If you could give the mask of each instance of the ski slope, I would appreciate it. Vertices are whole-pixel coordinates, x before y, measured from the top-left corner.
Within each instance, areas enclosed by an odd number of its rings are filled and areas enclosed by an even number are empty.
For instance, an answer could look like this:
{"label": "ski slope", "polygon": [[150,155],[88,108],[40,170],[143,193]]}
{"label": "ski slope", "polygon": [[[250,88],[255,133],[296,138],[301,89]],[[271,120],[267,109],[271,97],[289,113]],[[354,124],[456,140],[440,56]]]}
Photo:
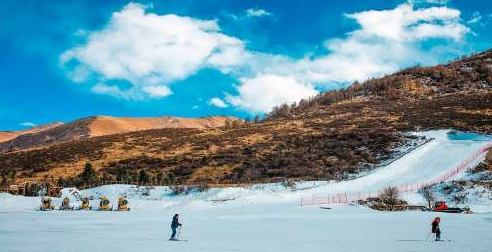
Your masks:
{"label": "ski slope", "polygon": [[[451,140],[444,130],[419,133],[415,134],[423,135],[434,140],[420,147],[385,167],[380,168],[376,171],[366,176],[353,180],[331,183],[311,191],[309,193],[319,194],[323,193],[332,195],[344,193],[358,193],[375,192],[391,186],[408,185],[418,183],[426,183],[439,178],[460,164],[463,160],[472,155],[486,145],[487,143],[481,135],[474,135],[478,140],[474,140],[470,134],[463,133],[467,140]],[[459,137],[453,135],[455,139],[459,139]],[[476,160],[475,165],[481,160]]]}
{"label": "ski slope", "polygon": [[[419,133],[435,139],[392,163],[360,178],[339,182],[333,181],[305,182],[298,185],[299,190],[293,191],[278,184],[266,184],[245,188],[232,188],[212,189],[202,193],[197,192],[186,195],[174,196],[168,187],[145,188],[126,185],[111,185],[82,191],[82,195],[94,197],[92,204],[97,205],[99,196],[107,196],[114,205],[118,196],[126,195],[133,210],[129,212],[109,212],[85,211],[63,212],[59,211],[45,212],[35,211],[40,201],[40,197],[25,197],[0,194],[0,251],[39,252],[64,251],[181,251],[326,251],[447,251],[451,252],[476,251],[491,251],[492,208],[481,208],[484,213],[471,215],[441,214],[442,237],[452,242],[426,242],[431,220],[437,214],[430,212],[379,212],[357,205],[331,205],[332,210],[321,209],[317,206],[299,207],[299,197],[314,194],[335,193],[382,189],[392,185],[431,180],[443,174],[483,146],[486,142],[473,139],[448,139],[445,130]],[[180,236],[188,242],[169,242],[171,217],[175,213],[180,213],[184,226]],[[403,196],[414,204],[423,201],[421,197],[413,192]],[[62,199],[53,199],[54,204],[60,205]],[[79,204],[70,195],[72,204]],[[70,196],[68,189],[62,192]]]}

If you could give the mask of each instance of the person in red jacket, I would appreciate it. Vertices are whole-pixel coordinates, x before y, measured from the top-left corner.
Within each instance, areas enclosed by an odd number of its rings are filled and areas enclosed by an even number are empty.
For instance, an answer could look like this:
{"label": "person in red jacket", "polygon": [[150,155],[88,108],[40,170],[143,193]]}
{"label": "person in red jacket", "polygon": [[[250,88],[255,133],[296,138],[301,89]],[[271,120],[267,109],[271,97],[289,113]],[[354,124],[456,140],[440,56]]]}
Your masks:
{"label": "person in red jacket", "polygon": [[441,233],[439,225],[440,223],[440,219],[441,218],[437,217],[431,223],[432,228],[431,232],[435,234],[435,241],[440,241],[440,235]]}

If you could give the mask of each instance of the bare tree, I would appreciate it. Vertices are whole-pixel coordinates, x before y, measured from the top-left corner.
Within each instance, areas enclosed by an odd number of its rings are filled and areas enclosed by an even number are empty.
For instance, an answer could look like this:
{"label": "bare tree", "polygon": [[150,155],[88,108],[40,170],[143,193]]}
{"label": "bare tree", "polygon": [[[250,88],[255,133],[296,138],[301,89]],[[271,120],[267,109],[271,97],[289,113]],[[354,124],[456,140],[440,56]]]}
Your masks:
{"label": "bare tree", "polygon": [[431,203],[435,201],[435,196],[432,191],[430,186],[425,186],[425,187],[421,189],[421,193],[423,197],[427,200],[428,204],[428,208],[431,208]]}
{"label": "bare tree", "polygon": [[390,206],[390,210],[393,211],[395,205],[398,203],[399,195],[398,189],[395,187],[389,187],[385,189],[384,189],[380,197],[384,202]]}
{"label": "bare tree", "polygon": [[3,173],[1,175],[0,186],[5,186],[9,185],[9,182],[6,175]]}
{"label": "bare tree", "polygon": [[254,123],[257,124],[260,122],[260,118],[257,114],[254,118]]}
{"label": "bare tree", "polygon": [[246,117],[244,120],[244,125],[249,126],[251,125],[251,121],[250,117]]}

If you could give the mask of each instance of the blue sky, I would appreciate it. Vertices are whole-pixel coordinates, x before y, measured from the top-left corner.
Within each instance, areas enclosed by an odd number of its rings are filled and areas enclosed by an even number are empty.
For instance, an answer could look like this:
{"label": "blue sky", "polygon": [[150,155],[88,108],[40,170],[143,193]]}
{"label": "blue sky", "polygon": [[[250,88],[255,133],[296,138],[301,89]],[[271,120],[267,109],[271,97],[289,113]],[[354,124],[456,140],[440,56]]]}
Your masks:
{"label": "blue sky", "polygon": [[13,130],[56,121],[67,121],[93,115],[132,116],[155,116],[166,115],[196,117],[212,115],[232,115],[245,117],[268,112],[274,105],[286,102],[290,103],[326,90],[342,87],[355,81],[375,77],[414,65],[430,65],[445,62],[462,55],[489,49],[492,45],[492,33],[486,31],[492,28],[492,2],[475,0],[347,1],[310,1],[282,0],[260,1],[223,0],[109,1],[28,1],[2,0],[0,7],[0,130]]}

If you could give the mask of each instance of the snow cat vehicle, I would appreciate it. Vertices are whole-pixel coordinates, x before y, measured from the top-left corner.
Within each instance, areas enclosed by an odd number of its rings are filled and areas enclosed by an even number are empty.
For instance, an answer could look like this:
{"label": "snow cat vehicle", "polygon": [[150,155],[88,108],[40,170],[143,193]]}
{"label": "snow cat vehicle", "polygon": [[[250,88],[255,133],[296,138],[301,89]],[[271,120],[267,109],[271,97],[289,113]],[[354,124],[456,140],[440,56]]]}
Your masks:
{"label": "snow cat vehicle", "polygon": [[454,207],[450,207],[445,204],[445,201],[440,201],[436,202],[432,211],[437,212],[451,213],[455,213],[470,212],[470,210],[468,207],[462,208]]}
{"label": "snow cat vehicle", "polygon": [[74,207],[72,206],[70,206],[70,201],[68,197],[65,197],[62,201],[62,203],[59,209],[60,210],[65,211],[70,210],[74,210]]}
{"label": "snow cat vehicle", "polygon": [[105,197],[101,197],[100,200],[99,212],[100,211],[112,211],[112,205],[111,205],[109,200]]}
{"label": "snow cat vehicle", "polygon": [[82,202],[80,206],[79,206],[77,210],[91,210],[92,208],[91,204],[90,206],[90,201],[88,197],[84,197],[83,199],[82,197]]}
{"label": "snow cat vehicle", "polygon": [[118,205],[117,210],[120,211],[130,211],[130,207],[128,205],[128,199],[127,201],[126,197],[119,197],[118,201]]}
{"label": "snow cat vehicle", "polygon": [[39,208],[40,211],[50,211],[54,210],[54,205],[51,204],[51,198],[49,197],[42,197],[41,200],[41,206]]}

